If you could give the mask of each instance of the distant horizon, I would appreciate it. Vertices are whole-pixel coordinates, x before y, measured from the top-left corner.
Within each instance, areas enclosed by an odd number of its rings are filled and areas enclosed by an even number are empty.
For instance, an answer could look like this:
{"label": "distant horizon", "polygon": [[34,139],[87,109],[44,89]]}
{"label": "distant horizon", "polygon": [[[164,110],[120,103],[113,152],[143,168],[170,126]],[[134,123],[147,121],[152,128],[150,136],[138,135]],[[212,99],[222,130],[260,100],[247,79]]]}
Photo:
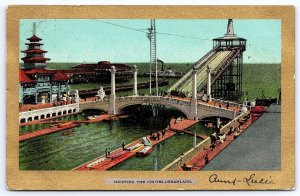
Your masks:
{"label": "distant horizon", "polygon": [[[62,63],[69,64],[95,64],[99,62],[86,62],[82,63],[78,62],[48,62],[47,61],[46,66],[50,64],[64,64]],[[112,64],[118,64],[116,63],[123,64],[151,64],[148,62],[109,62]],[[281,62],[277,63],[276,62],[274,63],[265,62],[259,63],[258,62],[250,63],[251,62],[245,63],[244,61],[243,65],[248,64],[263,64],[261,65],[266,64],[268,65],[273,64],[277,64],[275,65],[281,64]],[[163,64],[193,64],[196,62],[166,62]],[[18,62],[21,64],[23,64],[23,62]],[[160,63],[157,64],[160,65]]]}
{"label": "distant horizon", "polygon": [[[150,43],[146,35],[147,29],[150,28],[150,19],[21,19],[20,24],[19,39],[20,57],[19,61],[21,62],[22,50],[26,49],[25,43],[29,43],[27,39],[33,35],[33,23],[36,22],[36,36],[42,38],[43,50],[49,51],[45,56],[55,62],[96,62],[106,60],[113,62],[149,62]],[[165,62],[196,62],[203,56],[212,49],[214,38],[222,37],[226,33],[227,25],[227,19],[156,19],[157,35],[157,57]],[[243,54],[245,63],[255,63],[259,62],[270,63],[281,63],[281,19],[233,19],[234,33],[239,37],[247,39],[246,51]]]}

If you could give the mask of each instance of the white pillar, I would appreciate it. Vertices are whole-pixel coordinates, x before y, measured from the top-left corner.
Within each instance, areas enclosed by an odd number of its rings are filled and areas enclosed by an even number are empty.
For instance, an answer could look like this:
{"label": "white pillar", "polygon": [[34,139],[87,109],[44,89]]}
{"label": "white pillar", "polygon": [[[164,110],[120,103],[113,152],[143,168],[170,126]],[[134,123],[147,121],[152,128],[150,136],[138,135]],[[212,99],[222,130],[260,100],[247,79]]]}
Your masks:
{"label": "white pillar", "polygon": [[111,88],[110,103],[108,113],[111,114],[116,114],[115,105],[115,101],[116,97],[115,92],[115,73],[116,71],[115,66],[112,66],[111,69]]}
{"label": "white pillar", "polygon": [[208,65],[207,70],[207,97],[208,101],[211,101],[212,100],[211,93],[211,69]]}
{"label": "white pillar", "polygon": [[193,146],[195,149],[196,145],[197,137],[196,132],[194,132],[193,139]]}
{"label": "white pillar", "polygon": [[133,92],[133,96],[138,96],[137,87],[137,72],[138,70],[136,65],[134,65],[134,73],[133,71],[134,75],[134,85]]}
{"label": "white pillar", "polygon": [[193,81],[192,86],[193,84],[192,89],[192,97],[190,109],[190,113],[188,118],[191,119],[197,120],[197,69],[195,68],[193,68],[192,77]]}
{"label": "white pillar", "polygon": [[153,170],[156,171],[158,170],[158,161],[157,156],[154,156],[153,159]]}

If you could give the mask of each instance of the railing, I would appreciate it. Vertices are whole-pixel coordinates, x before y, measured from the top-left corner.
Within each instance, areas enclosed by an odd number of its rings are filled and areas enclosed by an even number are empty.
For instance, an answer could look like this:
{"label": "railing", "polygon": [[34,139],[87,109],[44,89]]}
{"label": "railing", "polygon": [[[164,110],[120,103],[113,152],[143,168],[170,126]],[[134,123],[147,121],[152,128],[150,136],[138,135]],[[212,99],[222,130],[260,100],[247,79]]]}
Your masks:
{"label": "railing", "polygon": [[215,84],[214,83],[223,73],[236,57],[240,54],[243,49],[243,47],[239,48],[236,52],[233,53],[231,57],[225,59],[219,64],[224,66],[221,66],[218,70],[218,74],[215,75],[214,78],[212,78],[211,84]]}
{"label": "railing", "polygon": [[211,143],[211,138],[209,137],[202,141],[193,148],[186,152],[182,155],[169,164],[160,170],[163,171],[175,171],[179,168],[185,163],[191,160],[191,159],[205,148],[209,147]]}
{"label": "railing", "polygon": [[195,66],[198,68],[200,68],[196,66],[198,65],[200,65],[204,62],[201,62],[205,60],[203,59],[205,59],[218,49],[218,47],[215,47],[212,49],[201,58],[195,63],[192,65],[191,69],[187,72],[186,73],[183,77],[179,79],[176,83],[171,86],[168,91],[171,89],[176,88],[178,88],[179,84],[180,86],[183,81],[184,81],[191,75],[193,67]]}
{"label": "railing", "polygon": [[[208,137],[193,148],[186,152],[182,155],[160,170],[163,171],[174,171],[178,170],[181,166],[189,161],[195,156],[203,150],[211,145],[211,139],[212,138]],[[244,117],[248,113],[243,113],[231,121],[221,128],[220,132],[223,133],[227,134],[230,129],[231,126],[235,126],[238,124],[238,120],[239,120]]]}
{"label": "railing", "polygon": [[[228,101],[220,99],[212,98],[212,102],[213,101],[220,103],[227,104],[228,102],[229,106],[235,106],[241,108],[243,108],[245,105],[238,103],[230,101]],[[251,106],[246,106],[248,110],[251,110]]]}

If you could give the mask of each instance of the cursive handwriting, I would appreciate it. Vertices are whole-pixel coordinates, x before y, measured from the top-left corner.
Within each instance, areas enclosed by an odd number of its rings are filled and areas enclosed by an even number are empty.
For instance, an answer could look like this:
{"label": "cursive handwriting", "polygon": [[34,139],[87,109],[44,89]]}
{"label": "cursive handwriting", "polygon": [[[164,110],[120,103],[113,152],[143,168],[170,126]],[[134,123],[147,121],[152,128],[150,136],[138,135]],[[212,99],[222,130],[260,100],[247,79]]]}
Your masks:
{"label": "cursive handwriting", "polygon": [[253,185],[254,184],[275,184],[273,180],[272,180],[270,175],[270,178],[262,177],[264,178],[257,178],[254,173],[248,177],[244,177],[241,179],[235,178],[227,179],[219,177],[217,174],[212,174],[209,178],[209,182],[212,183],[222,183],[227,184],[236,185],[239,183],[245,183],[249,186]]}
{"label": "cursive handwriting", "polygon": [[209,182],[212,183],[224,183],[229,184],[236,185],[237,180],[236,179],[236,178],[229,180],[224,180],[219,178],[217,174],[212,174],[209,178]]}
{"label": "cursive handwriting", "polygon": [[[249,186],[251,186],[253,184],[276,184],[273,181],[273,180],[266,178],[255,178],[255,174],[251,174],[249,177],[245,177],[243,178],[243,182],[244,182]],[[271,179],[271,176],[270,177]]]}

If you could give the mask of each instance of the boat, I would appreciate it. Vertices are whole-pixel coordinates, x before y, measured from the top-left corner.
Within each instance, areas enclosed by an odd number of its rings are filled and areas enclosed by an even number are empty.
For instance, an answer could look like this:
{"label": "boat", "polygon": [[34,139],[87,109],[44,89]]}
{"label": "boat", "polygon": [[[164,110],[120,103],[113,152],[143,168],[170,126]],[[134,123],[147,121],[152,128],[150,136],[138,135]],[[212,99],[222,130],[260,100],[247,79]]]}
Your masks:
{"label": "boat", "polygon": [[92,162],[85,167],[89,167],[89,168],[99,164],[107,159],[104,157],[102,157]]}
{"label": "boat", "polygon": [[136,153],[136,157],[144,157],[150,154],[150,153],[153,149],[153,147],[151,146],[146,146],[146,147]]}
{"label": "boat", "polygon": [[111,154],[106,157],[110,159],[113,160],[124,155],[130,153],[127,151],[122,151],[120,152]]}
{"label": "boat", "polygon": [[151,146],[151,141],[146,137],[142,137],[141,140],[142,143],[146,146]]}
{"label": "boat", "polygon": [[100,115],[95,115],[91,116],[88,116],[87,118],[88,120],[92,120],[96,119],[100,117]]}
{"label": "boat", "polygon": [[137,144],[136,144],[125,149],[131,151],[132,151],[144,145],[139,143]]}
{"label": "boat", "polygon": [[58,127],[61,128],[70,128],[74,126],[76,124],[72,122],[65,122],[67,123],[59,124]]}

